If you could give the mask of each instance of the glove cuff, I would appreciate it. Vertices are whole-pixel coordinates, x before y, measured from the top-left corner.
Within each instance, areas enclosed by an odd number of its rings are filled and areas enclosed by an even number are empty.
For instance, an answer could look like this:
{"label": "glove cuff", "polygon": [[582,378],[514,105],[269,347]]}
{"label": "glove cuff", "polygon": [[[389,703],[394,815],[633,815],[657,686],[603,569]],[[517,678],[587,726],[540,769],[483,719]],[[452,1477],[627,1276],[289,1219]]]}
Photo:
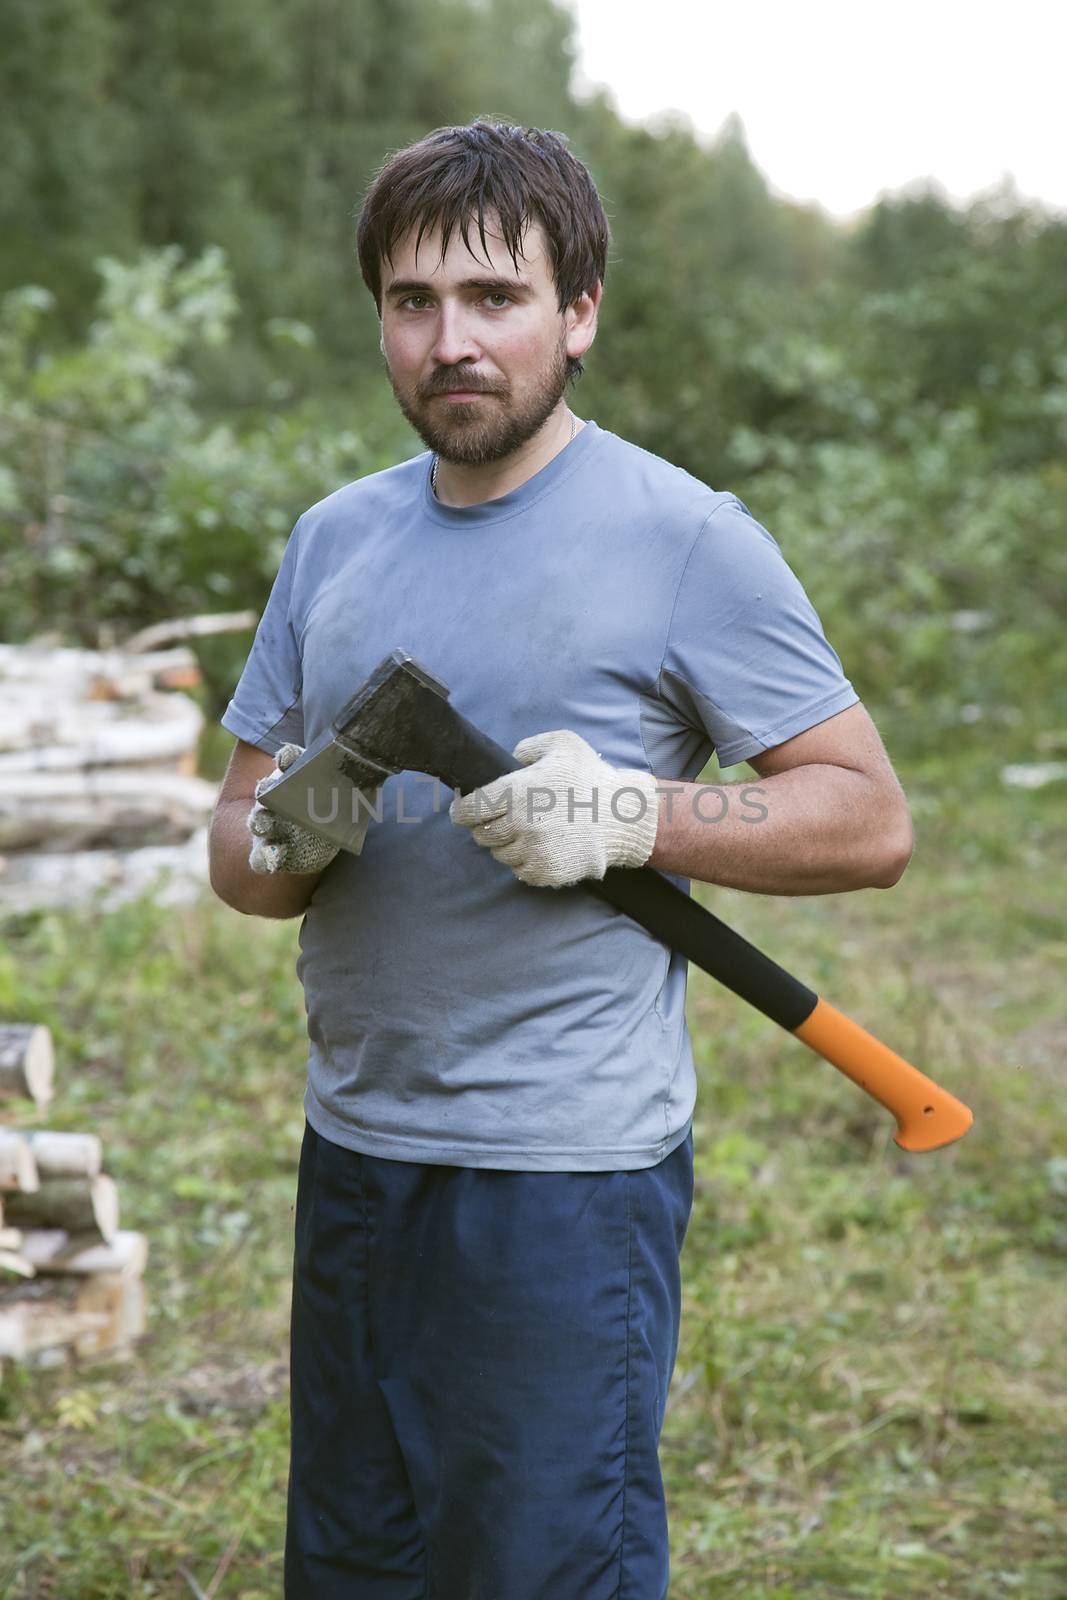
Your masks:
{"label": "glove cuff", "polygon": [[615,769],[615,781],[607,817],[602,819],[610,866],[633,868],[644,865],[653,851],[657,836],[659,815],[659,796],[655,777],[640,769]]}

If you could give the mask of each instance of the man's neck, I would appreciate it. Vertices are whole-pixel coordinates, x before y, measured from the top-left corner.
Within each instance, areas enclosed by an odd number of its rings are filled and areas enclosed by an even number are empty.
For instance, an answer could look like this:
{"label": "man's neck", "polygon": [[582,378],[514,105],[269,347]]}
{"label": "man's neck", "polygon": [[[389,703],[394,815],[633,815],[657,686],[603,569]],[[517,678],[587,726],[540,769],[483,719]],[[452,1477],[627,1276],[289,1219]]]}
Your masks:
{"label": "man's neck", "polygon": [[537,434],[511,455],[482,467],[468,467],[435,459],[436,470],[435,495],[441,503],[459,508],[497,499],[519,487],[543,468],[586,426],[564,405]]}

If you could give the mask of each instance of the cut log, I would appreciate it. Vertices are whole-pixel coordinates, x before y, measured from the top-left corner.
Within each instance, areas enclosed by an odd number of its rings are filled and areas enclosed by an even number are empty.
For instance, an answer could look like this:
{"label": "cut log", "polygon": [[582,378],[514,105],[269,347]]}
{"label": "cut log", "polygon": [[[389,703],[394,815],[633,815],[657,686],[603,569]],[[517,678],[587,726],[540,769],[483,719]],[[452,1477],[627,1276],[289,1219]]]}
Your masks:
{"label": "cut log", "polygon": [[12,774],[0,784],[0,852],[44,847],[51,853],[99,848],[176,843],[185,840],[212,815],[218,787],[195,777],[100,767],[81,772],[44,774]]}
{"label": "cut log", "polygon": [[198,705],[186,695],[148,690],[135,704],[57,699],[47,701],[38,689],[29,704],[6,706],[0,737],[0,781],[23,772],[68,770],[115,764],[138,765],[168,763],[172,766],[191,752],[195,754],[204,719]]}
{"label": "cut log", "polygon": [[115,1276],[138,1277],[144,1275],[147,1259],[147,1238],[141,1233],[119,1230],[109,1245],[71,1235],[61,1230],[41,1230],[21,1233],[18,1252],[42,1275],[61,1274],[83,1276],[105,1273]]}
{"label": "cut log", "polygon": [[59,1177],[94,1176],[102,1171],[102,1149],[100,1137],[91,1133],[44,1130],[27,1130],[23,1135],[30,1147],[36,1161],[39,1176],[43,1180]]}
{"label": "cut log", "polygon": [[184,689],[198,686],[203,679],[196,656],[191,650],[179,647],[136,655],[112,652],[105,659],[107,664],[94,672],[87,692],[89,700],[131,700],[140,698],[149,689]]}
{"label": "cut log", "polygon": [[16,1097],[32,1099],[39,1107],[44,1107],[52,1097],[54,1060],[50,1029],[43,1025],[12,1023],[0,1025],[0,1100]]}
{"label": "cut log", "polygon": [[5,1226],[0,1228],[0,1249],[21,1254],[21,1248],[25,1236],[19,1229]]}
{"label": "cut log", "polygon": [[3,683],[6,705],[34,698],[40,708],[53,700],[134,700],[156,688],[183,687],[199,682],[199,666],[194,652],[183,647],[134,654],[121,650],[87,650],[31,641],[23,645],[0,645],[0,679]]}
{"label": "cut log", "polygon": [[147,754],[143,760],[116,755],[113,760],[96,747],[50,745],[30,748],[0,754],[0,788],[16,787],[24,774],[53,772],[62,773],[80,773],[101,766],[115,766],[124,771],[151,776],[196,776],[200,762],[195,742],[188,747],[161,754],[158,759]]}
{"label": "cut log", "polygon": [[209,876],[206,826],[198,828],[183,844],[147,847],[131,850],[93,850],[0,856],[0,916],[21,914],[27,910],[85,904],[98,898],[103,910],[150,892],[158,904],[190,903],[205,892]]}
{"label": "cut log", "polygon": [[126,652],[135,653],[158,648],[177,639],[208,636],[220,633],[241,631],[255,628],[259,620],[259,614],[253,611],[203,614],[191,617],[171,619],[153,624],[138,631],[124,641],[123,648]]}
{"label": "cut log", "polygon": [[36,1274],[33,1265],[24,1258],[21,1253],[0,1248],[0,1273],[6,1273],[24,1277],[32,1277]]}
{"label": "cut log", "polygon": [[5,1206],[5,1222],[9,1225],[14,1225],[13,1207],[18,1195],[29,1195],[39,1190],[40,1182],[34,1154],[23,1134],[7,1129],[0,1129],[0,1191],[6,1192],[9,1198]]}
{"label": "cut log", "polygon": [[100,1309],[72,1309],[64,1302],[42,1300],[20,1301],[0,1304],[0,1357],[20,1359],[40,1350],[72,1346],[81,1338],[108,1324],[111,1319],[107,1311]]}
{"label": "cut log", "polygon": [[99,1174],[90,1178],[59,1178],[43,1181],[35,1193],[10,1193],[6,1207],[8,1222],[28,1232],[37,1229],[58,1229],[72,1235],[85,1235],[110,1244],[118,1230],[119,1204],[117,1188],[111,1176]]}
{"label": "cut log", "polygon": [[77,1313],[96,1316],[102,1319],[75,1339],[75,1350],[79,1359],[89,1360],[124,1354],[130,1351],[134,1342],[144,1334],[146,1326],[145,1290],[142,1277],[106,1273],[87,1278],[76,1302]]}

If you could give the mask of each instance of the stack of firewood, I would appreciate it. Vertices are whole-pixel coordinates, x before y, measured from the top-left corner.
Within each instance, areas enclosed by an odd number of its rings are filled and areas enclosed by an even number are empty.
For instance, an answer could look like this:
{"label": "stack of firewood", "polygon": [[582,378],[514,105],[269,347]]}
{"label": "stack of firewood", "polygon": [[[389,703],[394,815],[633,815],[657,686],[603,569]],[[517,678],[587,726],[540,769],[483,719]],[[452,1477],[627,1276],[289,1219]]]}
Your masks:
{"label": "stack of firewood", "polygon": [[[0,1125],[0,1357],[44,1361],[62,1360],[71,1349],[80,1360],[128,1355],[145,1328],[144,1274],[148,1243],[142,1234],[120,1230],[118,1193],[114,1180],[102,1171],[101,1140],[93,1133],[17,1129]],[[27,1098],[44,1111],[52,1097],[53,1053],[49,1029],[28,1024],[0,1024],[0,1102]]]}
{"label": "stack of firewood", "polygon": [[71,904],[91,898],[100,889],[111,903],[145,890],[165,868],[177,890],[170,898],[188,898],[206,878],[206,826],[215,802],[216,787],[197,776],[198,743],[204,716],[188,691],[201,681],[196,654],[173,640],[246,629],[255,624],[253,613],[228,613],[181,619],[147,628],[118,648],[91,650],[57,646],[45,637],[20,646],[0,644],[0,912]]}

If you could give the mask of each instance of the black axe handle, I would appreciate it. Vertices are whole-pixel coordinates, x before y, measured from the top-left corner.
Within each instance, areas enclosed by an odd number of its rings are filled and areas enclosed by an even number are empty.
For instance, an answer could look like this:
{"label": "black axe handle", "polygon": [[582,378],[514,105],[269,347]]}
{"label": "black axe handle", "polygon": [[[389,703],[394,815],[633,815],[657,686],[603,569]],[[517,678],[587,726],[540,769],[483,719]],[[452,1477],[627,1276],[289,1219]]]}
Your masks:
{"label": "black axe handle", "polygon": [[[974,1121],[969,1108],[822,998],[653,868],[609,869],[602,880],[584,878],[573,890],[594,894],[627,915],[670,948],[675,949],[840,1070],[894,1115],[898,1126],[893,1136],[900,1147],[915,1152],[937,1149],[962,1137]],[[393,771],[412,764],[398,753],[416,748],[431,723],[434,728],[432,764],[417,767],[464,794],[489,785],[517,769],[515,756],[462,716],[447,700],[447,689],[400,650],[378,670],[384,674],[402,658],[408,675],[403,695],[390,708],[380,700],[376,744],[391,731],[396,740]],[[361,717],[357,714],[350,723],[357,774]],[[412,679],[421,680],[412,695]]]}

